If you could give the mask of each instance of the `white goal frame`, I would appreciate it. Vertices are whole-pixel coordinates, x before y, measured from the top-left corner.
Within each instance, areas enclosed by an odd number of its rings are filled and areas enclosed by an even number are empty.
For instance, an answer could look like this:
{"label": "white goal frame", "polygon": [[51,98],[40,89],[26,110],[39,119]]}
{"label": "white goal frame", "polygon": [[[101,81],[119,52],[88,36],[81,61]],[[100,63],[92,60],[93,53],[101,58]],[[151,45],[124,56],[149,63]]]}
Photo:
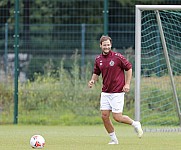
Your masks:
{"label": "white goal frame", "polygon": [[175,100],[177,112],[179,118],[180,124],[181,126],[181,114],[178,99],[177,95],[174,81],[169,59],[168,55],[167,48],[164,35],[162,28],[161,22],[159,14],[159,10],[181,10],[181,5],[136,5],[135,8],[136,12],[135,10],[135,120],[141,121],[140,114],[140,98],[141,74],[141,19],[142,11],[147,10],[154,10],[156,13],[156,17],[159,29],[161,40],[165,57],[168,70],[171,82],[173,93]]}

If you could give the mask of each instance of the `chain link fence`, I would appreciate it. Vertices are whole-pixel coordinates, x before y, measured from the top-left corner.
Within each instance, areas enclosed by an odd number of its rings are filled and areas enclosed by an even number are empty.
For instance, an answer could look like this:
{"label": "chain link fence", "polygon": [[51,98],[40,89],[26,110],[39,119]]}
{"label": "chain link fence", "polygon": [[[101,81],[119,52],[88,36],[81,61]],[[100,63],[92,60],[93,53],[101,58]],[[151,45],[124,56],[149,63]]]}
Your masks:
{"label": "chain link fence", "polygon": [[[78,72],[78,77],[86,83],[91,74],[91,72],[95,55],[100,54],[99,39],[102,34],[107,34],[113,38],[113,50],[123,53],[134,65],[135,11],[135,5],[138,4],[179,4],[180,0],[169,0],[143,1],[145,0],[136,1],[126,0],[128,1],[114,0],[42,0],[44,1],[36,0],[25,0],[21,1],[13,0],[5,0],[0,3],[0,69],[1,94],[0,101],[0,123],[12,123],[14,108],[14,71],[18,71],[19,81],[20,85],[19,89],[21,89],[21,84],[26,93],[22,90],[19,94],[20,100],[19,121],[23,123],[23,120],[29,120],[27,116],[36,112],[37,111],[30,112],[37,106],[34,105],[28,109],[24,105],[31,105],[27,101],[31,99],[29,94],[33,94],[42,88],[35,88],[32,84],[36,79],[37,75],[47,75],[47,71],[57,75],[57,72],[61,67],[70,74],[71,77],[75,77],[75,64],[80,67]],[[15,33],[15,29],[18,25],[19,32],[19,43],[18,47],[19,51],[18,60],[18,69],[14,67],[15,56],[14,47]],[[96,115],[99,110],[97,105],[98,98],[91,103],[95,105],[80,111],[87,112],[90,108]],[[15,21],[15,5],[17,2],[19,6],[19,20],[17,24]],[[42,96],[38,101],[43,101],[43,106],[46,98]],[[44,107],[40,107],[42,116],[46,115],[42,109]],[[89,71],[86,72],[86,65],[89,64]],[[59,92],[60,88],[57,88],[55,92]],[[71,101],[71,96],[66,98]],[[85,78],[80,78],[82,74]],[[31,87],[31,88],[27,86],[31,83]],[[75,59],[75,53],[78,57]],[[51,107],[52,107],[57,104],[52,104]],[[48,99],[45,103],[49,103]],[[74,86],[73,90],[76,91]],[[61,72],[58,76],[63,73]],[[73,86],[73,84],[68,86]]]}

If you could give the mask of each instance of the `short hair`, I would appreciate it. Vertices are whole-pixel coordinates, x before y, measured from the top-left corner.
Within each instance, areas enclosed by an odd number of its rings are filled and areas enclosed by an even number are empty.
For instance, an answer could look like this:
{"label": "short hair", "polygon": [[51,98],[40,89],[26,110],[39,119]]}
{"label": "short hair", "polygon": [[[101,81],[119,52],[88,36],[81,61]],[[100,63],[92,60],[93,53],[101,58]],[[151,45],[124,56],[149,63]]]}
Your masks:
{"label": "short hair", "polygon": [[102,42],[109,40],[111,43],[112,45],[112,41],[111,37],[110,37],[106,35],[107,36],[103,35],[102,35],[100,39],[100,44],[102,44]]}

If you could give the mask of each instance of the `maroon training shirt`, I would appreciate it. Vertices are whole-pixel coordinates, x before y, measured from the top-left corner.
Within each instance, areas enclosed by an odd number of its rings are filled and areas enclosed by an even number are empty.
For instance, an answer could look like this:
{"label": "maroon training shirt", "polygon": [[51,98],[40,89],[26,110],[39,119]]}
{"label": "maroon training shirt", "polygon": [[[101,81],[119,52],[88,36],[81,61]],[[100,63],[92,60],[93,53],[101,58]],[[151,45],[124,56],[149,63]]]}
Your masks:
{"label": "maroon training shirt", "polygon": [[122,55],[121,54],[116,52],[110,51],[108,55],[103,55],[101,54],[95,58],[94,70],[94,74],[100,75],[102,72],[103,83],[102,92],[111,93],[118,93],[122,92],[123,87],[125,84],[125,79],[124,70],[127,71],[132,68],[132,64]]}

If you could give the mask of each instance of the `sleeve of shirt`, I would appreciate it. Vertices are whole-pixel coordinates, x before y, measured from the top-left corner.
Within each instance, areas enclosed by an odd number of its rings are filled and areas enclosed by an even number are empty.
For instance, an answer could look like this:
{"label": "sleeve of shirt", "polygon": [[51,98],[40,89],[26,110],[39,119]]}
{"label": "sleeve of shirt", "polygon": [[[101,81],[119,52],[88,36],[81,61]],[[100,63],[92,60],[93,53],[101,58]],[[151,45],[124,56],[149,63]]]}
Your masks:
{"label": "sleeve of shirt", "polygon": [[98,77],[101,73],[101,71],[98,65],[98,63],[97,59],[96,60],[95,58],[94,67],[93,73],[98,75]]}
{"label": "sleeve of shirt", "polygon": [[121,67],[126,71],[127,71],[132,68],[132,65],[123,55],[119,54],[118,56],[121,61]]}

